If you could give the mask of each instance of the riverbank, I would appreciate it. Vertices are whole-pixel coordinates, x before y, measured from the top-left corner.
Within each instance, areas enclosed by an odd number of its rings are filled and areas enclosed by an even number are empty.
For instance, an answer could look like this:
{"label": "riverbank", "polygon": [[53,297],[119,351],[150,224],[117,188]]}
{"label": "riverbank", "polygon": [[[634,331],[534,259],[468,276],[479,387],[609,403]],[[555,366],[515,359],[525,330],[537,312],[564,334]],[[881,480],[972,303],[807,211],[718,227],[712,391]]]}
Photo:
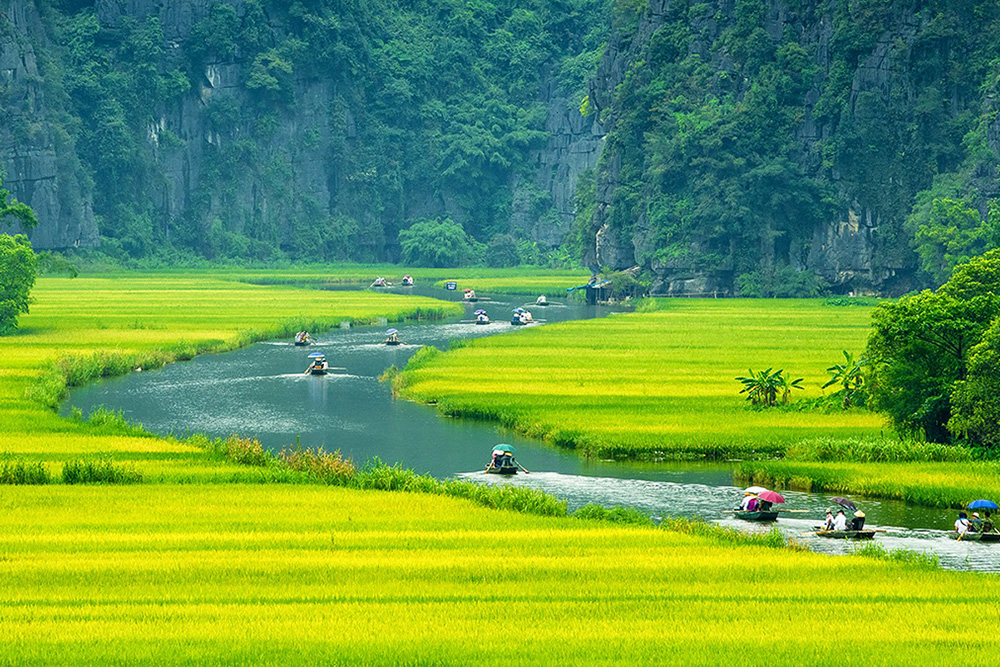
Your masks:
{"label": "riverbank", "polygon": [[824,436],[838,438],[876,436],[886,427],[884,417],[862,410],[798,411],[791,409],[749,410],[735,378],[750,369],[783,368],[792,378],[803,377],[805,390],[794,392],[793,399],[818,397],[829,374],[824,370],[841,358],[841,350],[859,351],[866,340],[870,307],[836,307],[817,300],[722,300],[678,299],[652,301],[646,312],[546,326],[518,335],[487,338],[444,353],[428,350],[413,359],[396,382],[399,392],[406,398],[435,405],[444,414],[495,421],[520,432],[578,450],[581,455],[603,459],[657,460],[688,457],[739,458],[776,455],[801,439]]}

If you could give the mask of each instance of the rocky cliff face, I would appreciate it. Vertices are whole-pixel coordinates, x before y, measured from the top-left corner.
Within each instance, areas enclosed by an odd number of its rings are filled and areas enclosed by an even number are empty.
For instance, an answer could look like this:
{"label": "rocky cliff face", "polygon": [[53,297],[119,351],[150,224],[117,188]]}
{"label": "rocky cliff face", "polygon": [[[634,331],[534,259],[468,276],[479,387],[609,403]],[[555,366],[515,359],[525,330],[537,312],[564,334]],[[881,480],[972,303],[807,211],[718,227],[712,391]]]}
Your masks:
{"label": "rocky cliff face", "polygon": [[52,121],[54,115],[60,113],[60,100],[51,98],[39,71],[38,52],[50,48],[40,16],[32,0],[8,0],[0,3],[0,172],[5,186],[18,200],[33,206],[41,224],[29,235],[36,248],[63,248],[95,245],[99,239],[92,209],[90,185],[79,164],[71,138],[59,131]]}
{"label": "rocky cliff face", "polygon": [[[169,242],[181,234],[203,238],[208,256],[225,244],[253,256],[256,247],[342,247],[332,256],[361,260],[398,259],[397,230],[412,219],[447,215],[471,229],[481,216],[461,185],[435,183],[430,173],[408,174],[407,156],[385,155],[394,148],[385,129],[373,129],[369,113],[375,102],[344,73],[297,66],[285,99],[268,110],[261,107],[260,92],[247,87],[254,59],[238,52],[220,56],[210,53],[192,68],[193,33],[216,5],[209,0],[93,0],[93,10],[100,26],[99,43],[112,45],[135,26],[155,18],[163,41],[158,71],[184,71],[191,84],[188,93],[158,102],[146,129],[133,132],[142,159],[132,216],[148,228],[134,233],[144,244]],[[4,100],[0,125],[0,164],[7,172],[5,183],[18,199],[34,206],[40,222],[31,237],[37,248],[62,248],[99,243],[92,202],[96,197],[101,215],[104,192],[93,191],[70,132],[50,119],[66,112],[67,100],[48,90],[35,60],[44,56],[55,64],[62,55],[49,39],[34,0],[0,0],[0,91]],[[596,165],[602,136],[594,118],[584,119],[561,94],[550,76],[536,96],[547,107],[546,139],[530,151],[531,169],[511,169],[507,227],[543,246],[559,246],[572,223],[572,196],[579,173]],[[273,47],[290,34],[289,27],[265,11],[262,29]],[[228,4],[243,21],[250,3],[237,0]],[[488,234],[505,231],[495,220],[484,226]],[[123,252],[142,253],[128,245]],[[100,231],[108,236],[106,220]]]}
{"label": "rocky cliff face", "polygon": [[[738,293],[737,277],[754,264],[769,271],[785,266],[816,273],[836,291],[896,293],[918,286],[904,222],[917,192],[930,187],[934,174],[959,168],[962,131],[941,140],[950,143],[950,155],[921,153],[913,141],[944,125],[981,113],[981,72],[968,68],[965,81],[933,69],[982,57],[972,14],[956,7],[943,10],[932,3],[828,3],[769,0],[760,4],[717,0],[690,8],[670,0],[650,0],[640,17],[615,29],[590,90],[590,100],[608,133],[607,147],[598,170],[597,195],[588,259],[612,270],[639,265],[655,273],[654,291],[670,294]],[[737,129],[750,99],[771,83],[762,79],[782,69],[781,58],[795,52],[800,49],[812,74],[793,102],[795,118],[787,140],[795,147],[776,155],[822,189],[832,204],[819,223],[794,232],[755,209],[769,230],[752,239],[734,233],[728,240],[713,232],[681,232],[691,211],[676,203],[692,194],[651,170],[649,156],[657,141],[678,131],[662,108],[636,114],[636,99],[651,106],[670,106],[651,97],[652,82],[676,82],[667,71],[702,64],[711,71],[691,75],[686,88],[667,89],[659,99],[683,96],[731,113]],[[652,221],[650,211],[664,201],[674,207],[671,214]],[[911,109],[923,103],[936,119],[932,124]],[[980,181],[984,197],[998,188],[989,176]],[[932,164],[922,172],[913,166],[923,159]],[[661,252],[666,238],[674,242],[669,253]],[[771,71],[753,59],[771,59]],[[906,130],[905,123],[932,129]],[[721,149],[730,140],[720,131]],[[719,188],[719,200],[733,196]]]}

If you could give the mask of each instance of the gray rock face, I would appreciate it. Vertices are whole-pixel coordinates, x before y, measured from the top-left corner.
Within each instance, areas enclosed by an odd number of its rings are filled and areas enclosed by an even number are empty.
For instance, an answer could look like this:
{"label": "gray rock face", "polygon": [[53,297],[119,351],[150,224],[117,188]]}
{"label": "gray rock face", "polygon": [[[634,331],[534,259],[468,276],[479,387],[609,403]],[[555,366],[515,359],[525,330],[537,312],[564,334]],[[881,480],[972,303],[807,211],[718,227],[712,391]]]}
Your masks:
{"label": "gray rock face", "polygon": [[[618,145],[616,96],[631,67],[641,62],[654,34],[664,23],[672,4],[667,0],[652,0],[633,30],[613,33],[590,89],[590,102],[602,119],[607,144],[597,172],[597,205],[591,227],[594,231],[589,256],[606,269],[619,270],[638,264],[655,273],[653,291],[671,294],[733,294],[735,277],[723,267],[706,277],[693,260],[703,253],[695,239],[684,258],[668,261],[653,259],[658,248],[641,211],[632,215],[629,230],[614,229],[613,195],[625,185],[620,179],[622,147]],[[829,176],[839,195],[841,209],[790,253],[789,265],[816,273],[839,291],[865,293],[894,293],[914,288],[914,258],[905,252],[882,247],[883,229],[902,224],[898,216],[892,220],[877,195],[860,202],[853,192],[890,192],[898,188],[892,184],[892,174],[879,174],[886,183],[850,182],[833,168]],[[798,23],[783,0],[767,0],[763,29],[773,41],[787,34],[795,35],[813,57],[818,72],[816,86],[805,95],[801,117],[794,135],[801,145],[800,163],[809,174],[820,171],[818,142],[829,138],[833,129],[812,115],[833,61],[829,47],[833,34],[833,18],[822,14],[825,5],[813,2],[814,20],[807,24]],[[851,81],[850,97],[852,106],[860,94],[870,93],[882,100],[914,98],[911,74],[905,70],[906,57],[921,27],[921,15],[910,6],[902,3],[888,13],[885,28],[867,56],[862,57]],[[711,48],[735,12],[732,0],[712,0],[693,27],[695,36],[688,52],[699,55],[722,75],[733,69],[723,50]],[[1000,121],[987,128],[987,141],[1000,156]],[[987,196],[1000,190],[991,174],[983,174],[983,191]],[[775,250],[760,250],[761,268],[774,265]]]}
{"label": "gray rock face", "polygon": [[48,98],[35,50],[49,46],[34,0],[0,0],[0,168],[5,188],[18,200],[32,206],[39,219],[39,226],[29,233],[33,245],[38,249],[92,246],[98,242],[98,233],[92,209],[91,193],[70,139],[54,130],[49,118],[58,110]]}
{"label": "gray rock face", "polygon": [[[247,62],[211,62],[192,83],[192,92],[157,109],[144,137],[149,159],[139,210],[148,211],[157,230],[169,240],[179,224],[199,224],[207,231],[221,219],[226,233],[274,227],[286,239],[291,225],[345,214],[358,224],[350,245],[361,250],[357,259],[395,259],[399,252],[394,229],[387,229],[370,202],[377,175],[358,174],[357,163],[348,174],[345,163],[369,150],[355,124],[356,110],[343,101],[351,97],[321,76],[296,76],[291,94],[293,101],[271,119],[276,124],[263,138],[254,137],[254,157],[221,174],[219,169],[228,150],[247,138],[248,128],[235,125],[220,129],[211,123],[212,106],[226,104],[244,109],[253,102],[246,86]],[[40,221],[31,238],[39,249],[93,245],[100,241],[92,207],[91,187],[70,139],[56,134],[45,118],[60,111],[46,95],[36,63],[36,51],[50,49],[34,0],[0,0],[0,167],[6,170],[5,184],[18,199],[34,207]],[[560,245],[573,222],[573,195],[579,174],[596,165],[604,137],[593,117],[584,119],[549,81],[538,94],[547,105],[548,145],[531,153],[535,175],[512,182],[511,228],[544,246]],[[156,16],[164,34],[167,68],[184,67],[193,29],[212,7],[211,0],[96,0],[95,11],[105,39],[113,39],[126,25]],[[448,214],[461,223],[469,217],[460,193],[415,185],[396,202],[398,219]],[[229,4],[242,16],[243,4],[238,0]]]}

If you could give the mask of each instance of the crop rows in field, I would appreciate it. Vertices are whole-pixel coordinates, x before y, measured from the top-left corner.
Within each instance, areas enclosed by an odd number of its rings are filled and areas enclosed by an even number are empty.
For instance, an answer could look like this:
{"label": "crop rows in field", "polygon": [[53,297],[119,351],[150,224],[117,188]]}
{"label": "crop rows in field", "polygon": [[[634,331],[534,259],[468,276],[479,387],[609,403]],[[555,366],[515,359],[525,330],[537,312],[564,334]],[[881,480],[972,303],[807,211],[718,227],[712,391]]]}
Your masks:
{"label": "crop rows in field", "polygon": [[793,398],[818,396],[828,376],[825,369],[839,359],[842,350],[859,351],[865,344],[870,308],[836,308],[814,300],[672,300],[658,303],[661,310],[546,326],[517,335],[483,339],[442,354],[422,355],[406,369],[402,381],[405,397],[436,403],[443,412],[495,420],[529,434],[543,436],[603,458],[649,458],[704,454],[740,456],[782,452],[790,443],[817,436],[839,437],[876,435],[884,428],[884,418],[862,410],[825,412],[782,409],[749,410],[734,378],[750,369],[783,368],[793,377],[805,377],[805,391],[796,393]]}

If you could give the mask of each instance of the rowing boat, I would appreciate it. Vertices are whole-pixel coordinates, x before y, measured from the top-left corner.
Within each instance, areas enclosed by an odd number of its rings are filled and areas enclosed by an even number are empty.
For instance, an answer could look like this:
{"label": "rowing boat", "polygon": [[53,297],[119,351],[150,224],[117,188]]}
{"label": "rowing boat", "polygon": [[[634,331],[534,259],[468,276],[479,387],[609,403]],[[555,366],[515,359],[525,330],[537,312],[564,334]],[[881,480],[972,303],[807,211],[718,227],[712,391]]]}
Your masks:
{"label": "rowing boat", "polygon": [[[961,541],[966,542],[972,542],[993,543],[1000,542],[1000,533],[983,533],[967,532],[961,535]],[[960,537],[956,534],[952,539],[957,539]]]}
{"label": "rowing boat", "polygon": [[518,473],[518,468],[514,465],[506,465],[496,466],[491,463],[486,469],[485,472],[489,474],[510,475],[514,475]]}
{"label": "rowing boat", "polygon": [[815,532],[816,536],[821,537],[835,539],[870,539],[874,538],[876,530],[829,530],[817,529]]}
{"label": "rowing boat", "polygon": [[748,521],[767,522],[778,520],[778,511],[759,511],[733,510],[737,518]]}

